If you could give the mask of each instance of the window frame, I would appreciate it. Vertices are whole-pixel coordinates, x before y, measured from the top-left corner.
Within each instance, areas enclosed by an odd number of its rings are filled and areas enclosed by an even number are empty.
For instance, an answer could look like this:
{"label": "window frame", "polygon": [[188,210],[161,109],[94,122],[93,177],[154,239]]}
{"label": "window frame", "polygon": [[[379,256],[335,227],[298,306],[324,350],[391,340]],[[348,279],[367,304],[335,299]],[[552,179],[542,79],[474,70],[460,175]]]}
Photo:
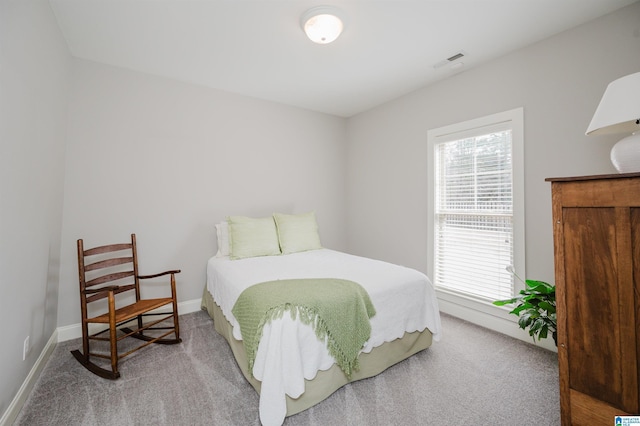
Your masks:
{"label": "window frame", "polygon": [[[429,130],[427,134],[429,180],[427,187],[429,204],[427,212],[428,229],[427,272],[430,277],[434,277],[435,267],[435,211],[436,203],[435,196],[436,192],[435,185],[436,180],[435,153],[436,144],[489,133],[494,128],[506,125],[510,127],[512,140],[513,218],[513,266],[517,274],[522,278],[526,277],[525,264],[525,221],[524,198],[524,112],[522,107]],[[438,298],[446,302],[491,314],[502,311],[501,317],[505,317],[504,312],[508,308],[496,306],[487,301],[447,290],[446,288],[436,287],[436,291]],[[514,295],[524,288],[524,284],[516,279],[514,283]]]}

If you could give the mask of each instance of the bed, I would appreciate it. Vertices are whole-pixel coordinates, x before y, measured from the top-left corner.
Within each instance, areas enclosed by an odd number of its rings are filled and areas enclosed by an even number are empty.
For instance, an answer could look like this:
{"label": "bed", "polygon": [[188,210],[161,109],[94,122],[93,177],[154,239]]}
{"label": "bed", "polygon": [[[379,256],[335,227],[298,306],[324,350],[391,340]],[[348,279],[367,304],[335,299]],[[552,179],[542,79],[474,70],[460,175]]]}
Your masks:
{"label": "bed", "polygon": [[[243,374],[260,395],[260,420],[264,426],[281,425],[285,417],[302,411],[325,399],[346,383],[370,377],[430,346],[440,336],[440,318],[434,290],[428,278],[421,272],[405,267],[324,248],[317,242],[292,249],[285,244],[286,238],[279,234],[278,252],[270,255],[255,255],[254,251],[245,256],[236,256],[223,250],[209,260],[207,266],[207,281],[202,304],[214,321],[215,328],[228,342]],[[365,289],[376,311],[370,319],[370,336],[362,348],[358,358],[359,368],[349,376],[339,367],[327,348],[326,342],[318,339],[313,327],[287,314],[265,323],[251,371],[238,322],[232,312],[236,302],[245,289],[267,281],[310,278],[351,280]],[[230,218],[231,247],[235,240],[237,249],[242,238],[232,231],[238,229]],[[220,230],[226,224],[220,224],[218,231],[219,247],[226,247],[227,243]],[[250,232],[254,236],[256,229],[252,228]]]}

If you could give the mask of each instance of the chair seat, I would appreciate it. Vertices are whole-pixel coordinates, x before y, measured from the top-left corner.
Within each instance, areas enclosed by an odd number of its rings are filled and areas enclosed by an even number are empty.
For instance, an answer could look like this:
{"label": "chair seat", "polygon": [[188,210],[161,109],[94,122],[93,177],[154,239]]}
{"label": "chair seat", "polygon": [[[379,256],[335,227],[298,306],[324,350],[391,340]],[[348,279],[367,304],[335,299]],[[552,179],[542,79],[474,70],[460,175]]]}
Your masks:
{"label": "chair seat", "polygon": [[[172,303],[172,298],[159,298],[155,299],[149,299],[141,300],[130,305],[115,310],[116,323],[118,323],[134,318],[138,315],[145,313],[162,306]],[[95,323],[109,323],[109,312],[92,318],[88,318],[86,322]]]}

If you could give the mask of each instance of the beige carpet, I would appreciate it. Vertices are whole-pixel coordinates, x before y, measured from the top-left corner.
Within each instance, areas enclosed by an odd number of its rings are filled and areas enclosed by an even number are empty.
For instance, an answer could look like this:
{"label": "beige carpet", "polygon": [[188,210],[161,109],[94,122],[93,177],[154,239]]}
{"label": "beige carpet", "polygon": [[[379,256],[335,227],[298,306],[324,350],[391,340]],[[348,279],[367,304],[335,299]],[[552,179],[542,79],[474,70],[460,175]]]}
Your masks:
{"label": "beige carpet", "polygon": [[[443,338],[428,349],[390,368],[378,376],[343,387],[322,403],[285,420],[285,425],[367,425],[500,425],[539,426],[560,425],[557,359],[556,354],[443,314]],[[224,339],[214,331],[212,321],[204,311],[181,316],[182,344],[173,346],[152,346],[135,353],[120,363],[121,378],[116,381],[102,379],[86,371],[68,351],[80,347],[80,340],[59,343],[14,425],[211,425],[260,425],[258,414],[258,396],[241,374]]]}

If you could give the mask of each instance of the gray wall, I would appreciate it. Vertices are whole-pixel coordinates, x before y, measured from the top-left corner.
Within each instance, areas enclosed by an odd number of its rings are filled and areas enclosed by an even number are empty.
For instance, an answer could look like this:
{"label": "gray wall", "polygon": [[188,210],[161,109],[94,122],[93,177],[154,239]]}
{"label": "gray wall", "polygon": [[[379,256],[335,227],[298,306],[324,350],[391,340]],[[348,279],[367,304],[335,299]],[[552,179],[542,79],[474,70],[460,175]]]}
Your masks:
{"label": "gray wall", "polygon": [[[67,104],[70,76],[70,57],[48,2],[44,0],[1,0],[0,5],[0,317],[0,323],[4,325],[0,347],[0,415],[5,412],[57,325],[61,223],[64,171],[64,156]],[[23,362],[23,341],[30,335],[31,349]]]}
{"label": "gray wall", "polygon": [[[553,264],[548,177],[612,172],[607,153],[618,137],[584,137],[584,131],[607,84],[615,78],[640,70],[640,3],[347,120],[287,107],[71,58],[46,0],[0,0],[0,268],[0,320],[7,325],[0,351],[3,366],[0,381],[0,413],[4,413],[56,327],[79,323],[75,239],[84,238],[88,244],[100,244],[138,233],[143,273],[178,266],[180,301],[198,298],[204,285],[206,259],[216,251],[213,225],[229,214],[266,215],[274,211],[293,212],[317,210],[324,245],[426,270],[427,155],[426,130],[523,105],[525,111],[527,234],[527,266],[530,276],[553,280]],[[32,350],[22,362],[22,343],[29,334]]]}
{"label": "gray wall", "polygon": [[640,71],[640,2],[476,68],[472,69],[351,118],[348,124],[347,187],[347,225],[349,250],[354,253],[403,264],[427,272],[427,257],[431,251],[427,246],[427,209],[432,208],[427,199],[427,188],[433,171],[427,169],[427,130],[519,107],[524,109],[525,154],[526,263],[528,277],[554,282],[550,184],[543,180],[548,177],[601,174],[615,172],[609,161],[609,151],[614,142],[624,136],[587,137],[584,133],[608,83],[621,76]]}
{"label": "gray wall", "polygon": [[126,240],[133,231],[138,238],[141,273],[151,273],[177,267],[183,271],[177,277],[179,302],[200,298],[205,284],[206,261],[217,251],[214,225],[229,215],[265,216],[275,212],[296,213],[316,210],[323,245],[337,249],[346,249],[345,204],[346,119],[249,98],[83,60],[75,60],[68,132],[58,326],[77,324],[80,318],[76,258],[76,239],[83,238],[87,247]]}

